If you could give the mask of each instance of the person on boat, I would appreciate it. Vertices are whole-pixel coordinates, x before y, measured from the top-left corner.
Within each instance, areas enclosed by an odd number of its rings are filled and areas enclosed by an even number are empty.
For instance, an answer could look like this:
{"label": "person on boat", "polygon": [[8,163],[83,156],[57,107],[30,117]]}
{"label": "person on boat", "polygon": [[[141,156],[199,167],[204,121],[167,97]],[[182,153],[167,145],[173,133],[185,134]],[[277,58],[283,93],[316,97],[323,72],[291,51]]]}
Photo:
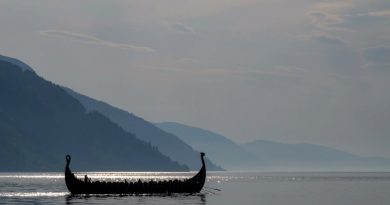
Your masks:
{"label": "person on boat", "polygon": [[90,183],[91,181],[87,176],[86,174],[84,177],[84,182],[86,183]]}

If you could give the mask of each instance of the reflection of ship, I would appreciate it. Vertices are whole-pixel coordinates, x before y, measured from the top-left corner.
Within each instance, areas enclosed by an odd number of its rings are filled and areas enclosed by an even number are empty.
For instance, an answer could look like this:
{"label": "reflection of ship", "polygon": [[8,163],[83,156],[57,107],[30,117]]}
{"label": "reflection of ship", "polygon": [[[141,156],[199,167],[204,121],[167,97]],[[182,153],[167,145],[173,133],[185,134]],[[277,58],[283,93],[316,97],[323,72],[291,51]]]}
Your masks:
{"label": "reflection of ship", "polygon": [[84,180],[77,179],[69,168],[69,164],[72,158],[68,155],[66,157],[65,179],[66,185],[69,191],[73,194],[145,194],[162,193],[195,193],[200,192],[205,182],[206,174],[206,169],[204,159],[204,153],[201,154],[202,167],[196,175],[191,178],[182,181],[178,180],[161,181],[157,182],[158,181],[143,182],[139,180],[136,182],[127,182],[125,179],[125,182],[109,182],[91,181],[86,175]]}

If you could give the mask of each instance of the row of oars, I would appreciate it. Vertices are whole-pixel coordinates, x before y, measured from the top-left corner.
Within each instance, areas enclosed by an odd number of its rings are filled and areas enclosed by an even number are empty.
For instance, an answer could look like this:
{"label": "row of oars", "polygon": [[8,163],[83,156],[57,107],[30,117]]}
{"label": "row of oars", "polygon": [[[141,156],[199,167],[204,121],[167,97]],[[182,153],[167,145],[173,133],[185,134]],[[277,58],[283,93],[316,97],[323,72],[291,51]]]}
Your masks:
{"label": "row of oars", "polygon": [[222,190],[217,188],[207,187],[205,186],[203,190],[204,191],[207,193],[216,195],[218,193],[216,192],[220,192]]}

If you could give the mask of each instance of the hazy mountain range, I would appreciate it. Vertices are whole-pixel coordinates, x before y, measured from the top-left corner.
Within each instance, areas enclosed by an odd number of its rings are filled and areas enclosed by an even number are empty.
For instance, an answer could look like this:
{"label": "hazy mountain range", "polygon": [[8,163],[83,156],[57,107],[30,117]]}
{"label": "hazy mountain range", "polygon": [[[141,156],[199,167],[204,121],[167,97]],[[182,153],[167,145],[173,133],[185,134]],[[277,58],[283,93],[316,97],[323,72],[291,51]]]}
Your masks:
{"label": "hazy mountain range", "polygon": [[294,144],[289,144],[264,140],[259,140],[241,145],[244,148],[259,157],[262,163],[263,169],[268,170],[311,171],[379,171],[390,170],[390,160],[385,158],[377,157],[366,157],[357,155],[342,151],[329,147],[318,145],[304,143]]}
{"label": "hazy mountain range", "polygon": [[0,171],[62,171],[64,166],[64,156],[70,153],[73,157],[72,165],[75,170],[102,171],[158,171],[173,171],[196,170],[200,167],[199,151],[205,151],[209,159],[206,163],[209,170],[223,170],[221,166],[227,170],[306,171],[390,171],[390,159],[360,156],[323,146],[310,144],[288,144],[263,140],[259,140],[244,144],[238,144],[222,135],[203,129],[172,122],[157,123],[153,124],[137,116],[126,111],[52,83],[40,77],[26,64],[16,59],[0,55],[0,161]]}
{"label": "hazy mountain range", "polygon": [[174,134],[196,149],[204,151],[217,163],[229,170],[250,170],[281,171],[285,170],[292,171],[352,171],[350,170],[367,171],[390,170],[390,160],[385,158],[360,156],[334,149],[329,147],[311,144],[289,144],[263,140],[259,140],[244,144],[238,144],[219,134],[210,131],[173,122],[165,122],[163,123],[156,123],[155,125],[166,131]]}
{"label": "hazy mountain range", "polygon": [[156,126],[160,128],[181,138],[185,142],[190,145],[194,148],[198,150],[206,152],[211,159],[218,164],[229,170],[234,170],[249,169],[255,167],[259,162],[259,158],[255,155],[249,152],[242,147],[225,137],[219,134],[214,133],[210,131],[181,124],[173,122],[165,122],[163,123],[155,123]]}
{"label": "hazy mountain range", "polygon": [[[143,141],[148,142],[153,146],[158,147],[159,151],[165,155],[178,162],[186,165],[192,170],[196,170],[200,168],[199,157],[199,152],[194,150],[193,148],[174,135],[164,131],[147,121],[133,114],[110,105],[104,102],[96,100],[84,95],[78,93],[68,88],[64,88],[68,93],[81,102],[86,109],[90,112],[96,111],[108,117],[113,122],[117,124],[125,130],[135,135],[139,139]],[[209,170],[223,170],[222,168],[215,165],[206,158],[206,165]],[[214,160],[212,157],[207,154],[207,157]]]}
{"label": "hazy mountain range", "polygon": [[[190,169],[185,165],[176,162],[159,152],[157,148],[148,143],[140,140],[111,121],[105,116],[97,112],[88,112],[79,101],[70,95],[62,88],[40,77],[28,67],[16,59],[1,57],[0,63],[0,171],[62,171],[64,167],[64,158],[66,154],[71,154],[73,158],[72,166],[77,170],[102,171],[112,170],[121,171],[157,170],[162,171],[182,171]],[[200,164],[199,155],[196,161]]]}

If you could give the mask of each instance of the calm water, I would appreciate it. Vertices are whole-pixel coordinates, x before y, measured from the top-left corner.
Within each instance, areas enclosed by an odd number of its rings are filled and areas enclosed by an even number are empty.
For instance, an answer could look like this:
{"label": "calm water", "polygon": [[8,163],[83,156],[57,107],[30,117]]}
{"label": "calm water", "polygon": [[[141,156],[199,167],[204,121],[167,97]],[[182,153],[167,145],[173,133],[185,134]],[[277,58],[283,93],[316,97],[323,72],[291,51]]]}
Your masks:
{"label": "calm water", "polygon": [[[233,172],[209,172],[206,184],[201,193],[192,195],[180,194],[157,196],[75,196],[70,196],[65,185],[63,173],[0,173],[0,204],[128,204],[177,204],[240,205],[250,204],[267,205],[281,204],[296,205],[350,205],[375,205],[390,204],[390,173],[318,173],[309,172],[305,173],[265,173],[259,172],[255,173]],[[146,180],[160,180],[172,178],[189,178],[193,173],[151,173],[111,172],[109,173],[87,173],[93,180],[120,181],[125,180],[135,180],[139,178]],[[78,173],[81,178],[86,173]]]}

